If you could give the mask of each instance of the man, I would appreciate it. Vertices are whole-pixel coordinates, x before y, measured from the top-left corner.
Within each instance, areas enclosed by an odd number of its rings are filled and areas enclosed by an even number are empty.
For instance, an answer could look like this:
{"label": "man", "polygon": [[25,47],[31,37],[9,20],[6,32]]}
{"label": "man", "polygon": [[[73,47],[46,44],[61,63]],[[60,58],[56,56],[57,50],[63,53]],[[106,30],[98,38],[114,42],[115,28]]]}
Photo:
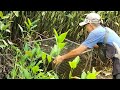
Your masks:
{"label": "man", "polygon": [[111,29],[107,27],[103,27],[101,24],[101,20],[102,22],[100,15],[96,13],[91,13],[87,15],[84,21],[79,24],[81,26],[85,26],[86,30],[90,33],[89,34],[86,40],[83,42],[82,43],[79,47],[73,50],[72,50],[66,54],[61,56],[56,57],[56,59],[52,62],[56,64],[56,65],[60,63],[64,60],[66,60],[70,58],[75,57],[79,55],[86,50],[92,48],[97,47],[102,45],[104,47],[102,48],[106,48],[103,50],[107,50],[105,52],[105,54],[107,58],[111,58],[113,62],[113,70],[112,74],[114,79],[120,79],[120,63],[118,58],[114,57],[116,53],[116,49],[114,45],[113,46],[113,42],[118,45],[119,45],[120,48],[120,37]]}

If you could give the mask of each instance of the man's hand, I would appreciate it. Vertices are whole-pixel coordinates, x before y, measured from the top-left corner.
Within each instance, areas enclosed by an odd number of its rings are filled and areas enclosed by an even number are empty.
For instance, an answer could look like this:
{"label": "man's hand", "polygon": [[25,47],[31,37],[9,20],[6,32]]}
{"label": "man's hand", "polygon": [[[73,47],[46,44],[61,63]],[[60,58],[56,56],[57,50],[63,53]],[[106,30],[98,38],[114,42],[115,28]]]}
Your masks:
{"label": "man's hand", "polygon": [[119,59],[120,61],[120,49],[118,45],[114,42],[113,43],[113,44],[117,52],[115,55],[115,57]]}
{"label": "man's hand", "polygon": [[53,62],[56,66],[57,65],[63,61],[64,60],[62,56],[58,56],[58,58],[57,56]]}
{"label": "man's hand", "polygon": [[96,44],[94,47],[95,49],[100,47]]}
{"label": "man's hand", "polygon": [[56,57],[54,61],[53,60],[53,64],[57,65],[63,61],[64,60],[68,60],[69,59],[77,56],[84,52],[86,49],[87,51],[87,46],[83,45],[81,45],[77,48],[72,50],[66,54],[65,54],[61,56]]}

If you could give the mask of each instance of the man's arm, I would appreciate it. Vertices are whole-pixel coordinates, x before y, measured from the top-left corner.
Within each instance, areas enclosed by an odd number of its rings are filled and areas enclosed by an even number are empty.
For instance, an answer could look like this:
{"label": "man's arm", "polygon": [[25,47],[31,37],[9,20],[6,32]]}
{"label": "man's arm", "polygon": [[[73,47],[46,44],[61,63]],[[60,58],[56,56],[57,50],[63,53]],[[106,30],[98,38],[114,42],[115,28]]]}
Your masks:
{"label": "man's arm", "polygon": [[70,58],[75,57],[79,55],[86,50],[87,50],[87,46],[82,45],[81,44],[78,48],[74,49],[66,54],[65,54],[61,56],[56,57],[56,58],[53,62],[53,63],[58,64],[63,61],[66,60],[68,60]]}
{"label": "man's arm", "polygon": [[67,59],[78,56],[79,55],[86,50],[87,50],[87,47],[84,45],[80,45],[79,47],[73,50],[66,54],[62,56],[64,60]]}

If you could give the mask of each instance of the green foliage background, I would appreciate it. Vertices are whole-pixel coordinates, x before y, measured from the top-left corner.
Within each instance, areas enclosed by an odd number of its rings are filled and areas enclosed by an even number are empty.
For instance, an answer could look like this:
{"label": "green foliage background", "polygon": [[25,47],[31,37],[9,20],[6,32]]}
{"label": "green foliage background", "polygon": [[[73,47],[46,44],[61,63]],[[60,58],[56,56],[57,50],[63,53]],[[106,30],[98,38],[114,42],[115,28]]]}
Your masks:
{"label": "green foliage background", "polygon": [[[3,77],[8,73],[7,69],[11,67],[13,62],[13,58],[15,57],[16,53],[12,48],[13,42],[15,46],[21,49],[23,48],[24,43],[28,41],[39,40],[42,38],[49,38],[54,36],[54,32],[53,29],[54,27],[59,34],[69,31],[69,33],[68,33],[66,38],[75,42],[80,43],[86,38],[88,34],[84,28],[79,26],[79,23],[84,20],[86,14],[90,12],[96,12],[100,14],[103,20],[105,26],[107,26],[111,28],[117,32],[120,36],[120,11],[3,11],[1,12],[0,13],[0,54],[0,66],[1,68],[0,73],[1,77]],[[3,75],[3,70],[5,67],[6,69]]]}

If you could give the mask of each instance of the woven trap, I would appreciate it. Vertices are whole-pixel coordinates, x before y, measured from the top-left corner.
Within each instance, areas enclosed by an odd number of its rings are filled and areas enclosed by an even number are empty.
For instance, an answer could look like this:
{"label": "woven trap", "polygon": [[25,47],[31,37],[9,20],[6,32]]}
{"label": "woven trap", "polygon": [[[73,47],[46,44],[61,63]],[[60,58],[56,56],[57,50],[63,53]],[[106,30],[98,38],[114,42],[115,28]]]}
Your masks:
{"label": "woven trap", "polygon": [[[69,78],[69,74],[71,69],[69,63],[67,63],[75,58],[71,58],[71,59],[65,61],[55,67],[54,68],[54,64],[53,67],[51,62],[50,65],[51,69],[55,70],[55,71],[60,79],[68,79]],[[74,76],[78,76],[78,78],[80,74],[81,76],[82,70],[87,69],[86,61],[87,63],[89,57],[89,60],[91,58],[90,55],[91,51],[89,50],[90,51],[86,51],[86,53],[82,54],[80,57],[80,61],[77,66],[74,70],[72,74]],[[50,54],[51,51],[53,47],[56,42],[55,43],[55,38],[51,38],[47,39],[43,39],[41,42],[41,46],[40,46],[42,50],[43,51],[49,54]],[[80,44],[74,42],[67,39],[65,39],[66,44],[62,51],[61,51],[60,55],[61,55],[65,54],[79,46]]]}

